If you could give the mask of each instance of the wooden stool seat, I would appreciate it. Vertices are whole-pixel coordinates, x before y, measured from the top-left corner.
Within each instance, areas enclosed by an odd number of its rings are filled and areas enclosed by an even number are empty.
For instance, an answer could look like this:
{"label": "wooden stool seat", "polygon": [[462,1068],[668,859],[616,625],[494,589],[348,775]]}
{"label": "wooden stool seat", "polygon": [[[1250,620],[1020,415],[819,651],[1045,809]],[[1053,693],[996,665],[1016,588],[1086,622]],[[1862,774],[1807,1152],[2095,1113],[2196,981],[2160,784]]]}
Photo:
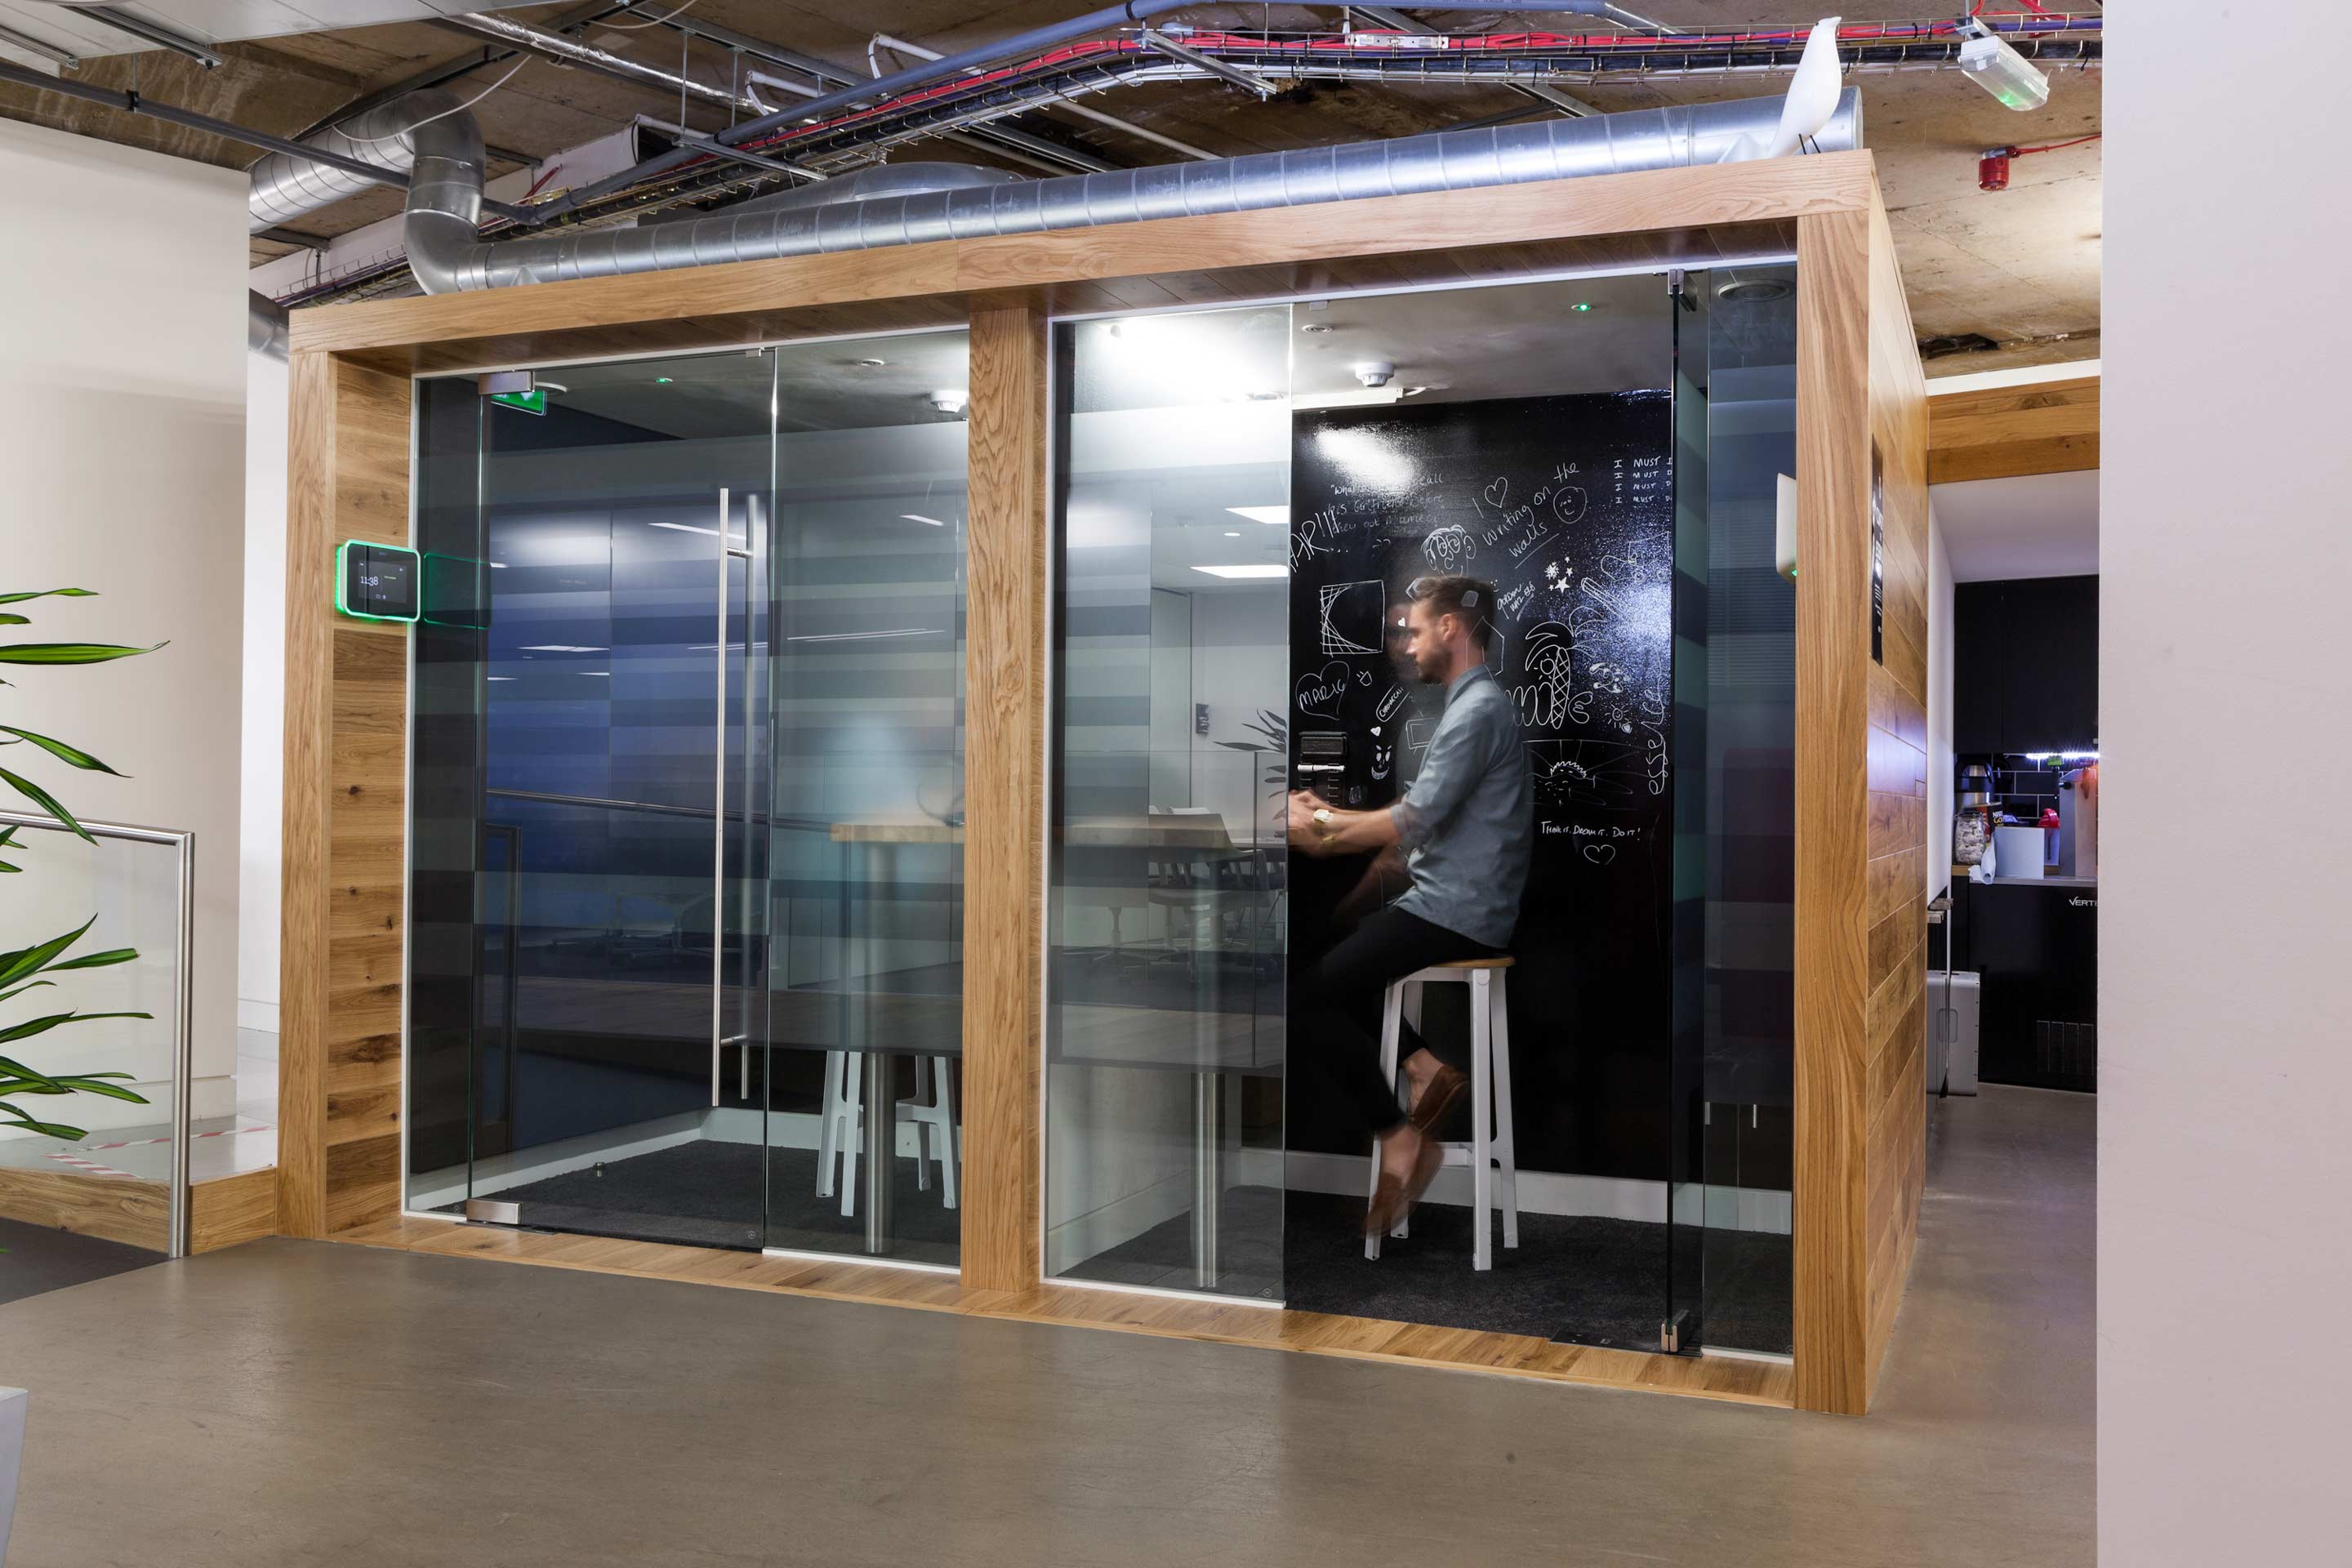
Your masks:
{"label": "wooden stool seat", "polygon": [[[1472,1137],[1468,1142],[1442,1142],[1444,1165],[1471,1168],[1475,1232],[1473,1268],[1479,1272],[1491,1269],[1494,1201],[1498,1186],[1505,1247],[1517,1247],[1518,1231],[1506,972],[1516,963],[1510,954],[1498,954],[1430,965],[1389,984],[1383,1000],[1381,1071],[1396,1088],[1401,1108],[1410,1103],[1400,1063],[1401,1026],[1408,1014],[1417,1030],[1423,988],[1429,984],[1458,984],[1469,988],[1472,1044]],[[1374,1140],[1368,1192],[1377,1194],[1380,1172],[1379,1142]],[[1382,1238],[1377,1232],[1366,1239],[1365,1258],[1378,1260]],[[1401,1238],[1408,1235],[1409,1220],[1402,1217],[1387,1234]]]}

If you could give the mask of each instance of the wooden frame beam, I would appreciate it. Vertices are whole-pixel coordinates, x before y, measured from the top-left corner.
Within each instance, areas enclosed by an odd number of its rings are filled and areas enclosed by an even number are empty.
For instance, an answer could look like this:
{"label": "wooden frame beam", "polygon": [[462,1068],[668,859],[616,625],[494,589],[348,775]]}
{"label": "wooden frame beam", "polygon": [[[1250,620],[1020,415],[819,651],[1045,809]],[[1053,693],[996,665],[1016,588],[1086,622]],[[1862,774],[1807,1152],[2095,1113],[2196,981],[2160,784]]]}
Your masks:
{"label": "wooden frame beam", "polygon": [[2099,467],[2100,380],[2095,375],[2002,387],[1933,395],[1927,398],[1929,482],[1933,484],[2095,469]]}

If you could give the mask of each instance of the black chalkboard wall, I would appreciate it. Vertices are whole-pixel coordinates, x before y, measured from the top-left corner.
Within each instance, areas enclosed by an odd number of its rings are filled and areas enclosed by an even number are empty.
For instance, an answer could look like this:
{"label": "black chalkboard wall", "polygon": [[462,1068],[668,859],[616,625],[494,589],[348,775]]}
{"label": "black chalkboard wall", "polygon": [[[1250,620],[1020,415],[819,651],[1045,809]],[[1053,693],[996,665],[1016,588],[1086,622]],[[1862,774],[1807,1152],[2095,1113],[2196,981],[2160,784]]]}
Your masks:
{"label": "black chalkboard wall", "polygon": [[[1360,810],[1389,804],[1410,781],[1443,698],[1391,660],[1382,629],[1413,576],[1456,570],[1496,584],[1499,611],[1489,658],[1503,687],[1516,694],[1537,792],[1538,837],[1513,951],[1510,1026],[1520,1169],[1664,1180],[1668,1163],[1673,532],[1671,397],[1661,391],[1331,412],[1297,419],[1292,472],[1290,751],[1294,768],[1339,752],[1344,773],[1318,778],[1320,793]],[[1366,862],[1292,856],[1291,963],[1309,963],[1341,934],[1330,913]],[[1294,1089],[1287,1107],[1289,1148],[1360,1153],[1360,1131]],[[1425,1028],[1463,1027],[1433,996]]]}

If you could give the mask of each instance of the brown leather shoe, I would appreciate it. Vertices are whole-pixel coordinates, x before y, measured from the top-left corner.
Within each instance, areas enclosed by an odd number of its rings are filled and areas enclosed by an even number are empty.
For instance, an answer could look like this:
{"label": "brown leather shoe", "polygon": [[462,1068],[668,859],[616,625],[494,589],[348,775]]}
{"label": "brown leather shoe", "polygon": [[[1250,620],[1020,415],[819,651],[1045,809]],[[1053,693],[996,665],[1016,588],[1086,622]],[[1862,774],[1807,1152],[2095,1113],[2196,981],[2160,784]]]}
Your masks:
{"label": "brown leather shoe", "polygon": [[1421,1198],[1444,1163],[1444,1147],[1436,1139],[1424,1136],[1410,1179],[1402,1180],[1383,1170],[1362,1222],[1365,1236],[1386,1235]]}
{"label": "brown leather shoe", "polygon": [[1441,1120],[1470,1089],[1470,1076],[1450,1066],[1442,1063],[1412,1104],[1409,1118],[1414,1127],[1423,1134],[1432,1134]]}

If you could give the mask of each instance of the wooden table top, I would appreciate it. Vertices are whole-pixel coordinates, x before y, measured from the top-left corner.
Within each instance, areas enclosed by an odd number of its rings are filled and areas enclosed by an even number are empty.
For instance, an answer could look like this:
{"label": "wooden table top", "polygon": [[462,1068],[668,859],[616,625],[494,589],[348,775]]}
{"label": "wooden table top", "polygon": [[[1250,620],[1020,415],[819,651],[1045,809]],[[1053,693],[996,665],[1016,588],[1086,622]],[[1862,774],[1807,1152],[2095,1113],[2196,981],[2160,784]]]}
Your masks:
{"label": "wooden table top", "polygon": [[[1122,847],[1244,853],[1279,848],[1285,841],[1278,834],[1253,840],[1234,838],[1221,818],[1132,816],[1078,819],[1063,826],[1060,834],[1065,844],[1086,847]],[[964,841],[963,826],[923,819],[850,819],[833,822],[828,834],[834,842],[887,844],[956,844]]]}

